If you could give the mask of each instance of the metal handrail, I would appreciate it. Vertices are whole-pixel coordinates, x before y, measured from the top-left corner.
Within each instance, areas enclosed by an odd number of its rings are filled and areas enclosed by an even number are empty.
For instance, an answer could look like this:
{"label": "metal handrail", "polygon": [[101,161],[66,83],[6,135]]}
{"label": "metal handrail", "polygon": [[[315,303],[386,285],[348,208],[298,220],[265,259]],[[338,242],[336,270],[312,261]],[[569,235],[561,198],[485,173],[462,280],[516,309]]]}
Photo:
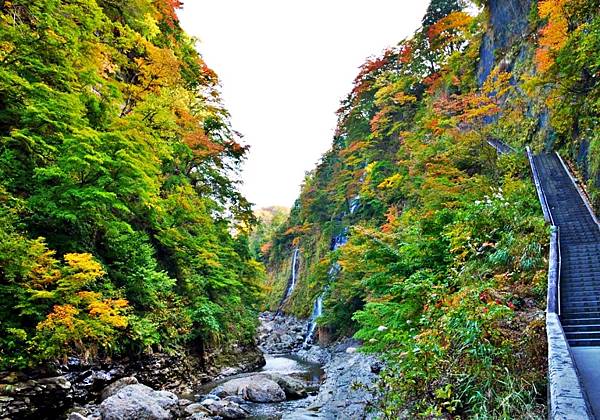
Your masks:
{"label": "metal handrail", "polygon": [[547,308],[546,313],[546,325],[548,345],[549,390],[549,418],[553,420],[558,419],[589,419],[594,417],[590,414],[590,408],[587,396],[581,384],[575,363],[559,317],[560,309],[560,279],[561,263],[560,240],[560,228],[555,225],[553,216],[545,194],[542,187],[538,171],[531,150],[527,146],[527,154],[531,168],[534,182],[545,219],[551,226],[550,249],[548,275]]}
{"label": "metal handrail", "polygon": [[551,226],[555,226],[554,220],[550,210],[546,196],[543,190],[537,169],[535,165],[534,159],[533,155],[529,146],[527,146],[526,150],[533,176],[534,182],[536,189],[540,202],[544,216],[545,220],[550,223]]}

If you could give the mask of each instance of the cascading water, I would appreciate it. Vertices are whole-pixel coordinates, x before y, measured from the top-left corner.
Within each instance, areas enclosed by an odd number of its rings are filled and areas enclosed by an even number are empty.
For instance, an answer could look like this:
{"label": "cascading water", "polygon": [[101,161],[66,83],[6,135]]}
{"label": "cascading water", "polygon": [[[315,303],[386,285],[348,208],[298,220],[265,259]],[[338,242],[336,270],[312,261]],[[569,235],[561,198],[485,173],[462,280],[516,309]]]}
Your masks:
{"label": "cascading water", "polygon": [[[326,290],[322,294],[318,296],[314,304],[312,313],[309,319],[308,324],[307,334],[304,341],[303,347],[305,348],[312,344],[317,325],[316,322],[317,318],[322,315],[323,307],[323,300]],[[332,250],[334,251],[348,242],[348,227],[344,227],[338,235],[334,237],[333,241]],[[352,199],[349,204],[349,210],[350,214],[354,214],[360,205],[360,196],[358,195]],[[339,263],[334,262],[330,268],[328,274],[331,282],[337,275],[341,269]],[[361,182],[363,179],[361,176]]]}
{"label": "cascading water", "polygon": [[300,248],[296,247],[293,252],[291,268],[291,273],[287,288],[283,297],[276,312],[276,315],[280,314],[283,305],[290,297],[296,285],[298,272],[299,253],[299,249]]}
{"label": "cascading water", "polygon": [[350,202],[349,207],[350,214],[354,214],[358,208],[360,204],[360,197],[358,194],[357,196],[353,198]]}
{"label": "cascading water", "polygon": [[332,250],[336,250],[337,249],[341,246],[347,243],[348,239],[348,229],[346,226],[342,231],[341,233],[334,237],[333,241]]}
{"label": "cascading water", "polygon": [[292,293],[296,285],[297,277],[297,267],[299,251],[299,248],[295,248],[294,251],[292,260],[291,275],[290,281],[285,295],[284,300],[287,300]]}
{"label": "cascading water", "polygon": [[323,294],[319,295],[314,304],[313,309],[311,316],[309,320],[307,334],[304,341],[303,347],[308,347],[312,342],[317,326],[316,322],[317,318],[322,315],[323,303]]}

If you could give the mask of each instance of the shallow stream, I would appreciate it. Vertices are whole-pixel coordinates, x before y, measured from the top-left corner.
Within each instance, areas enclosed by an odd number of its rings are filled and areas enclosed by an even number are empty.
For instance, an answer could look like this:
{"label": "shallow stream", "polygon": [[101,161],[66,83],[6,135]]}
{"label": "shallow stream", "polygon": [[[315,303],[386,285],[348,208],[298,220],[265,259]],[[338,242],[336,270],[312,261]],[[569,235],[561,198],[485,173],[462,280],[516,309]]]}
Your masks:
{"label": "shallow stream", "polygon": [[[244,408],[248,409],[251,413],[249,419],[260,420],[278,420],[284,418],[291,413],[308,406],[314,397],[324,377],[324,372],[321,366],[318,364],[307,362],[292,354],[287,354],[275,355],[265,354],[266,365],[256,372],[274,373],[294,377],[303,380],[308,384],[308,388],[313,390],[307,398],[296,400],[289,400],[278,403],[250,403],[244,404]],[[240,377],[244,377],[249,374],[241,374],[204,384],[198,391],[200,394],[207,395],[216,387],[230,380]]]}

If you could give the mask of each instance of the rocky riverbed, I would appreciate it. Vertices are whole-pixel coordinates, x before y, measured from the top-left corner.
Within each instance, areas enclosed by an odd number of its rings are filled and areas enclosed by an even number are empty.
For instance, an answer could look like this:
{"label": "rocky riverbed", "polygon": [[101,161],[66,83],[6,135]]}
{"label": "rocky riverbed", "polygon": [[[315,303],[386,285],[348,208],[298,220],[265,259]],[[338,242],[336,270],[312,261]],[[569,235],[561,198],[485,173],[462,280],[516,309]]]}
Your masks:
{"label": "rocky riverbed", "polygon": [[375,417],[372,408],[374,397],[372,390],[381,366],[377,359],[357,352],[359,344],[351,339],[324,348],[306,342],[307,322],[293,317],[265,313],[260,316],[261,324],[258,334],[258,345],[264,355],[241,354],[236,363],[206,372],[198,359],[155,355],[144,362],[139,361],[134,364],[93,367],[71,366],[63,375],[34,379],[15,376],[4,378],[0,387],[0,418],[65,418],[69,420],[188,419],[234,419],[243,418],[267,420],[284,419],[367,419]]}

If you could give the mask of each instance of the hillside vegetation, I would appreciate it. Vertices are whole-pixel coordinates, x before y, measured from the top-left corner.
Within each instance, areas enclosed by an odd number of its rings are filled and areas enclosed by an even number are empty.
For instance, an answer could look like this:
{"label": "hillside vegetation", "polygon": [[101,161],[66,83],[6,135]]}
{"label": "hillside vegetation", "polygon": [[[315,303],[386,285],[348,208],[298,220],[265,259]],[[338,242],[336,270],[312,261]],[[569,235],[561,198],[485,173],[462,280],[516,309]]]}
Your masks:
{"label": "hillside vegetation", "polygon": [[179,0],[35,0],[0,1],[0,369],[29,367],[70,356],[92,359],[193,347],[199,350],[253,342],[263,269],[251,258],[244,229],[253,219],[249,204],[237,191],[236,171],[247,150],[238,142],[219,99],[218,80],[195,50],[195,42],[181,30],[175,13]]}
{"label": "hillside vegetation", "polygon": [[[598,114],[600,50],[598,2],[593,0],[491,0],[477,4],[481,11],[475,15],[455,0],[433,0],[418,32],[364,64],[338,113],[339,122],[332,146],[306,178],[289,218],[267,248],[271,308],[277,307],[288,280],[293,249],[300,247],[300,278],[285,311],[307,317],[317,296],[325,292],[324,314],[320,319],[321,328],[340,336],[353,334],[364,342],[364,350],[381,353],[387,366],[380,386],[381,408],[387,417],[541,418],[545,416],[546,356],[544,322],[548,229],[544,222],[523,150],[527,144],[537,150],[557,148],[579,163],[596,203],[598,195]],[[512,146],[516,152],[500,156],[487,142],[494,138]],[[334,241],[348,232],[349,242],[334,251]],[[350,209],[358,196],[359,207]]]}

